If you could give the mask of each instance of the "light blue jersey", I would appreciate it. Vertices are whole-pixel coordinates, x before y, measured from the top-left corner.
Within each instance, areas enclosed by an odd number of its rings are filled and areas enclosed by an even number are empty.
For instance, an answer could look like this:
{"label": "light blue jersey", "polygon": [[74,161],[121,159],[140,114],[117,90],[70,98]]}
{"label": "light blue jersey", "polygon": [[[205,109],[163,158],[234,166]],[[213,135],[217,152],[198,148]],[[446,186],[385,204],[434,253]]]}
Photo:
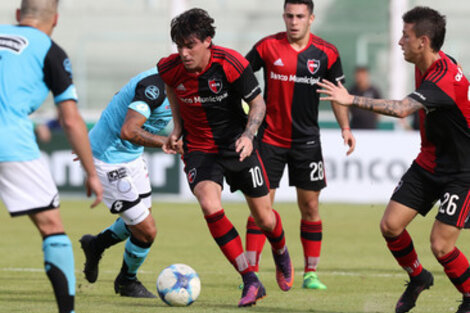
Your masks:
{"label": "light blue jersey", "polygon": [[128,109],[134,110],[145,116],[147,120],[142,127],[147,131],[156,134],[162,130],[168,124],[172,117],[170,106],[165,94],[164,85],[155,67],[138,75],[133,78],[117,93],[114,96],[102,114],[98,122],[89,133],[90,141],[94,157],[104,162],[113,164],[129,162],[137,158],[142,154],[144,147],[132,143],[121,138],[120,134]]}
{"label": "light blue jersey", "polygon": [[70,61],[64,51],[44,33],[34,28],[26,26],[0,25],[0,158],[0,162],[23,161],[30,161],[40,157],[39,149],[36,142],[32,123],[28,116],[39,108],[51,89],[56,105],[66,100],[72,100],[77,101],[77,94],[72,81],[72,73]]}

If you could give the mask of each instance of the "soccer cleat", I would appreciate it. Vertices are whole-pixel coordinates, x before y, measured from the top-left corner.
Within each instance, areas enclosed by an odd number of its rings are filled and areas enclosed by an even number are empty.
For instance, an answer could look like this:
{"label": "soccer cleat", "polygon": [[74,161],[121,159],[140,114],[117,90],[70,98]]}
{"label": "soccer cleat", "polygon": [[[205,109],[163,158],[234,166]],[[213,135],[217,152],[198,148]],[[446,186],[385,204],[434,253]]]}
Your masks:
{"label": "soccer cleat", "polygon": [[309,271],[311,272],[306,272],[303,277],[303,283],[302,288],[309,289],[323,290],[327,289],[327,286],[320,281],[315,271]]}
{"label": "soccer cleat", "polygon": [[96,237],[92,235],[88,234],[83,236],[79,241],[84,252],[86,259],[84,269],[83,271],[88,282],[93,283],[97,280],[98,274],[98,265],[100,260],[102,256],[103,251],[99,251],[95,246],[94,241]]}
{"label": "soccer cleat", "polygon": [[470,297],[465,297],[464,295],[463,300],[458,309],[456,313],[470,313]]}
{"label": "soccer cleat", "polygon": [[[242,290],[244,287],[244,283],[242,282],[238,287],[238,289]],[[253,272],[256,276],[259,280],[259,273],[257,272]]]}
{"label": "soccer cleat", "polygon": [[284,253],[278,255],[273,249],[273,257],[276,267],[276,279],[279,286],[281,290],[286,291],[291,290],[294,280],[294,269],[286,246]]}
{"label": "soccer cleat", "polygon": [[156,296],[147,290],[140,281],[136,279],[134,280],[129,280],[123,277],[122,277],[121,272],[116,278],[114,282],[114,287],[115,293],[120,294],[121,296],[137,298],[156,298]]}
{"label": "soccer cleat", "polygon": [[250,306],[255,305],[258,300],[260,300],[266,296],[266,292],[264,287],[257,277],[253,275],[248,279],[244,281],[244,285],[241,298],[238,304],[238,307],[246,307]]}
{"label": "soccer cleat", "polygon": [[405,313],[412,309],[415,305],[417,299],[421,292],[425,290],[430,288],[433,284],[434,279],[431,273],[424,268],[421,273],[417,276],[412,278],[408,284],[407,282],[407,287],[405,291],[400,298],[396,306],[395,313]]}

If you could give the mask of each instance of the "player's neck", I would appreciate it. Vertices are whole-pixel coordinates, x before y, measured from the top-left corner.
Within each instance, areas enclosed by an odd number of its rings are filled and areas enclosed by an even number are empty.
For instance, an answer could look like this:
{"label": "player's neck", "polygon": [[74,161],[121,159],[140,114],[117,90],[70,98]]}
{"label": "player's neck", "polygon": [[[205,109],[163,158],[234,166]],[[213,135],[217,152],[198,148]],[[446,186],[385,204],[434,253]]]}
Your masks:
{"label": "player's neck", "polygon": [[49,36],[51,36],[53,28],[50,24],[46,23],[43,23],[36,19],[24,18],[19,23],[19,25],[24,26],[35,28],[41,31]]}
{"label": "player's neck", "polygon": [[294,50],[299,51],[303,50],[308,44],[310,39],[310,33],[307,34],[307,35],[302,38],[296,40],[288,37],[288,39],[289,43]]}
{"label": "player's neck", "polygon": [[424,53],[422,56],[416,63],[417,68],[419,69],[422,74],[426,73],[427,70],[431,67],[434,62],[441,58],[439,54],[439,52],[432,52],[428,53]]}

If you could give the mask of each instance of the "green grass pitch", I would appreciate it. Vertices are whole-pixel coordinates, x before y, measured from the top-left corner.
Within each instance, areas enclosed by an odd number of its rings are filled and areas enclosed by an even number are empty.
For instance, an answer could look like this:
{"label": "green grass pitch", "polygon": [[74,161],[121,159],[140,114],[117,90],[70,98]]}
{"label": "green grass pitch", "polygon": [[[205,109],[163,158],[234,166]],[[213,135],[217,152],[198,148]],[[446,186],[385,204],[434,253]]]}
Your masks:
{"label": "green grass pitch", "polygon": [[[199,299],[188,308],[170,308],[159,299],[134,299],[120,297],[114,294],[113,283],[122,263],[123,243],[106,251],[101,263],[98,281],[93,285],[85,281],[82,271],[84,257],[77,240],[85,233],[97,233],[112,223],[115,219],[102,204],[94,210],[88,208],[90,201],[63,201],[61,210],[66,229],[74,245],[76,274],[77,278],[76,313],[110,312],[114,313],[177,312],[306,312],[327,313],[392,312],[404,286],[407,276],[398,266],[387,249],[378,226],[385,205],[363,205],[321,204],[321,211],[324,231],[322,255],[318,271],[319,276],[328,287],[326,291],[302,290],[301,285],[303,266],[302,251],[299,236],[299,213],[295,203],[279,203],[275,206],[282,216],[288,245],[296,270],[294,286],[290,292],[281,292],[275,281],[274,267],[268,243],[262,257],[260,275],[269,295],[254,307],[239,309],[237,305],[241,292],[237,287],[242,280],[227,261],[211,237],[197,203],[164,203],[154,202],[153,213],[157,223],[158,232],[156,241],[139,274],[139,278],[151,291],[155,292],[155,282],[159,272],[165,267],[173,263],[185,263],[196,269],[201,278],[202,290]],[[51,286],[44,272],[40,237],[27,217],[10,218],[5,208],[1,205],[0,212],[1,227],[0,246],[0,312],[57,312]],[[460,295],[447,278],[429,248],[429,236],[435,210],[426,218],[418,217],[409,229],[421,261],[435,276],[435,286],[421,295],[416,308],[411,312],[455,312],[459,304]],[[245,203],[227,203],[225,207],[226,213],[244,239],[246,218],[248,211]],[[465,243],[470,239],[468,232],[463,232],[457,245],[465,254],[470,255],[470,248]]]}

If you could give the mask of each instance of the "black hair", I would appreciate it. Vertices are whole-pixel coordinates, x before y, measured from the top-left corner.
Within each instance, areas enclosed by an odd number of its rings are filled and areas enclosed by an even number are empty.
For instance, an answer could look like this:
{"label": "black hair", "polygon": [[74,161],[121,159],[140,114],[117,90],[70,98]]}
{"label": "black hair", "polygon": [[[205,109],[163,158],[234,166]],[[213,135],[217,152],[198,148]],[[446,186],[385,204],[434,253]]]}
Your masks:
{"label": "black hair", "polygon": [[431,47],[436,53],[440,50],[444,42],[446,30],[446,17],[435,10],[428,7],[417,6],[404,14],[403,17],[403,21],[408,24],[414,24],[413,29],[417,37],[425,36],[429,37],[431,43]]}
{"label": "black hair", "polygon": [[201,41],[203,41],[208,37],[214,38],[215,34],[215,26],[211,25],[215,22],[214,21],[205,10],[198,8],[194,8],[186,11],[172,19],[171,24],[171,35],[172,41],[178,45],[182,45],[186,40],[192,36],[194,36]]}
{"label": "black hair", "polygon": [[313,14],[314,9],[314,5],[313,0],[285,0],[284,5],[284,10],[287,4],[303,4],[307,5],[308,9],[311,14]]}

